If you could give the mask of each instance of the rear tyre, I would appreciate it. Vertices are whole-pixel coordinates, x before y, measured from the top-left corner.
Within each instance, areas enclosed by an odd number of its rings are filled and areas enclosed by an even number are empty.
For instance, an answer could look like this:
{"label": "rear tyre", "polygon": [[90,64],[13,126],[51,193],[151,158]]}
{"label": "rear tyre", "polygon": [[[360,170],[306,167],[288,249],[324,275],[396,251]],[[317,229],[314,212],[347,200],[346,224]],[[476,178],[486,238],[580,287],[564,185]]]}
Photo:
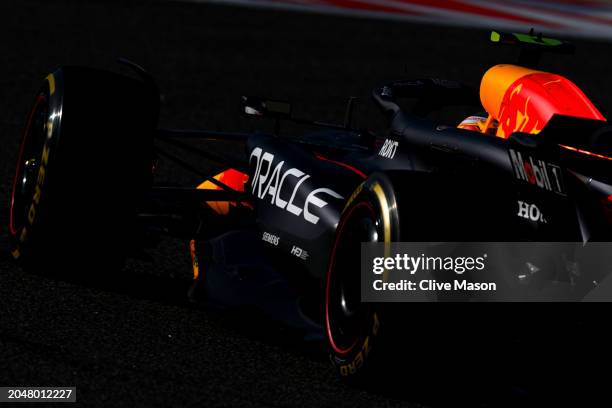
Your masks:
{"label": "rear tyre", "polygon": [[371,381],[371,373],[376,372],[384,354],[386,335],[389,329],[384,310],[380,305],[361,302],[360,281],[360,242],[383,242],[388,243],[399,240],[399,224],[393,191],[387,177],[381,174],[374,174],[353,193],[341,215],[330,257],[325,284],[325,324],[331,361],[341,377],[353,383],[360,384]]}
{"label": "rear tyre", "polygon": [[12,188],[10,204],[9,231],[12,255],[27,269],[43,273],[49,272],[88,275],[94,270],[119,269],[135,237],[136,231],[136,212],[151,181],[152,138],[158,116],[158,96],[152,87],[140,81],[113,73],[86,68],[66,67],[49,75],[36,98],[23,132]]}
{"label": "rear tyre", "polygon": [[[428,174],[374,173],[353,193],[341,215],[330,257],[325,285],[325,322],[331,360],[341,377],[358,386],[393,387],[400,383],[404,389],[408,383],[422,391],[432,384],[427,378],[431,375],[441,378],[456,378],[454,369],[464,365],[463,352],[468,350],[468,335],[473,329],[470,321],[454,311],[460,307],[448,308],[443,305],[412,302],[406,303],[361,303],[361,242],[389,243],[402,241],[433,242],[455,239],[467,229],[457,226],[460,210],[447,208],[444,199],[446,193],[454,194],[460,187],[453,187],[453,183],[442,184]],[[418,196],[423,191],[429,192],[428,196]],[[438,372],[443,367],[444,375]]]}
{"label": "rear tyre", "polygon": [[[448,205],[448,197],[471,197],[474,192],[469,186],[453,179],[436,178],[428,173],[391,172],[373,174],[353,193],[341,215],[330,257],[325,284],[325,319],[330,358],[339,375],[355,386],[403,394],[409,390],[412,396],[419,394],[427,398],[435,397],[441,388],[454,397],[472,398],[474,392],[482,393],[483,389],[496,391],[502,374],[496,372],[506,367],[499,356],[504,356],[506,346],[499,342],[494,320],[472,304],[407,302],[403,303],[362,303],[360,294],[361,242],[450,242],[461,241],[463,236],[474,241],[490,236],[486,228],[478,228],[472,222],[482,209],[471,200],[455,200],[452,205]],[[484,227],[497,230],[492,220]],[[464,374],[467,368],[473,369],[469,377]],[[438,300],[446,300],[439,293]]]}

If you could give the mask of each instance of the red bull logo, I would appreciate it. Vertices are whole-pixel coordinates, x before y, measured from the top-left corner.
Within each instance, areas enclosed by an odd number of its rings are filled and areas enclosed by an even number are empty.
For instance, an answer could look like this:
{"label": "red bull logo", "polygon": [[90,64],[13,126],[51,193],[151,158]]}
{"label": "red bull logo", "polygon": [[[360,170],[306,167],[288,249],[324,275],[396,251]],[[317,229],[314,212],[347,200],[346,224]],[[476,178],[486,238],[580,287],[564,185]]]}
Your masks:
{"label": "red bull logo", "polygon": [[516,82],[512,90],[507,93],[501,106],[499,117],[499,125],[497,135],[502,137],[506,137],[515,132],[521,132],[535,134],[539,133],[551,115],[546,115],[547,112],[541,108],[546,104],[546,100],[542,99],[540,95],[532,90],[524,90],[528,78],[523,78]]}

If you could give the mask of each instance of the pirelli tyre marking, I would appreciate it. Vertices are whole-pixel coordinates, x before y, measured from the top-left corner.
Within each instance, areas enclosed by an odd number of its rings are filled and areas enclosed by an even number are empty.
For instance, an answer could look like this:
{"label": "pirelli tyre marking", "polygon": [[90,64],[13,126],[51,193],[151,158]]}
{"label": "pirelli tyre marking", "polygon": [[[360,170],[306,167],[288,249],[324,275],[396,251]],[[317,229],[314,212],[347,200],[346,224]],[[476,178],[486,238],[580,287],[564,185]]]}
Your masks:
{"label": "pirelli tyre marking", "polygon": [[339,366],[341,376],[345,377],[356,373],[359,368],[363,365],[371,350],[371,345],[370,336],[374,337],[377,336],[380,324],[379,322],[378,315],[374,312],[372,324],[371,335],[372,336],[368,335],[365,339],[361,349],[351,361],[343,364],[340,359],[336,361],[341,364]]}
{"label": "pirelli tyre marking", "polygon": [[49,84],[49,92],[50,96],[54,96],[56,87],[55,82],[55,78],[53,74],[54,73],[50,73],[46,78]]}
{"label": "pirelli tyre marking", "polygon": [[[391,253],[391,225],[389,212],[390,210],[387,200],[381,185],[377,182],[375,182],[372,187],[372,188],[378,199],[380,203],[381,209],[381,213],[383,222],[384,240],[384,257],[390,257]],[[389,275],[389,271],[385,270],[382,276],[383,282],[387,282]]]}
{"label": "pirelli tyre marking", "polygon": [[[54,123],[56,119],[61,118],[61,111],[59,112],[49,112],[49,116],[46,125],[46,136],[40,159],[40,163],[32,197],[27,213],[25,225],[22,226],[18,242],[12,251],[12,255],[15,259],[19,259],[21,255],[21,245],[26,241],[30,229],[36,220],[38,208],[44,190],[43,189],[47,176],[48,167],[51,150],[51,142],[53,138]],[[56,91],[56,81],[53,74],[49,74],[46,78],[49,88],[49,97],[53,96]],[[50,100],[41,96],[44,100],[37,103],[46,103],[50,104]]]}
{"label": "pirelli tyre marking", "polygon": [[382,186],[378,181],[366,180],[358,186],[348,199],[342,213],[344,214],[347,209],[364,189],[373,191],[379,201],[383,220],[384,236],[384,242],[391,242],[392,240],[391,211],[393,210],[392,206],[389,202]]}
{"label": "pirelli tyre marking", "polygon": [[[360,184],[348,199],[343,211],[343,215],[347,213],[348,208],[352,206],[357,198],[364,191],[369,191],[373,193],[377,202],[379,207],[383,230],[383,242],[386,244],[385,249],[386,256],[390,251],[390,244],[398,236],[397,225],[393,228],[392,214],[395,214],[396,205],[393,197],[389,197],[385,192],[385,189],[377,177],[373,176],[372,178]],[[372,316],[371,328],[362,343],[358,352],[351,357],[343,358],[334,354],[334,361],[340,371],[341,376],[347,377],[357,373],[360,368],[364,364],[372,349],[374,339],[378,336],[380,327],[380,320],[377,312],[373,311]]]}

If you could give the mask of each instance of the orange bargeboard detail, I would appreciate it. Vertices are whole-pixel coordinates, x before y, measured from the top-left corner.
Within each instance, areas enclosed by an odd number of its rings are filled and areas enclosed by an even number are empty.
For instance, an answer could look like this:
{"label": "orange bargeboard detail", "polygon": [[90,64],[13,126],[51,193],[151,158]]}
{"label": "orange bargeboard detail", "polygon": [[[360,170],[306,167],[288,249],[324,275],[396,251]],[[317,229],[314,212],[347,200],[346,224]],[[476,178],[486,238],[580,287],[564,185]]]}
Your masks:
{"label": "orange bargeboard detail", "polygon": [[481,101],[485,110],[499,122],[496,135],[503,138],[509,137],[512,133],[517,131],[535,134],[539,133],[554,114],[598,120],[606,120],[593,104],[575,84],[561,76],[512,65],[497,65],[488,70],[483,77],[480,90]]}
{"label": "orange bargeboard detail", "polygon": [[[244,192],[244,186],[248,179],[248,175],[237,170],[231,168],[214,176],[213,178],[223,183],[229,187],[237,191]],[[219,214],[224,215],[228,214],[229,212],[230,205],[236,206],[237,202],[221,201],[209,201],[205,203],[210,206],[213,210]],[[197,189],[214,190],[221,190],[221,187],[218,186],[210,181],[206,181],[197,186]]]}

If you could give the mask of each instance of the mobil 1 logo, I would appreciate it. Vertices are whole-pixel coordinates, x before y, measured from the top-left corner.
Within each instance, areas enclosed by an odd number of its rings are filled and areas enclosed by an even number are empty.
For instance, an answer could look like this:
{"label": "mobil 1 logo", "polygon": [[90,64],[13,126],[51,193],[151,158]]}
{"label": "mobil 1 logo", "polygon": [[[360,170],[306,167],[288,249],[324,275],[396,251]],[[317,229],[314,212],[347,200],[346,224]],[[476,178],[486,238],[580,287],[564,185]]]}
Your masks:
{"label": "mobil 1 logo", "polygon": [[565,196],[566,192],[561,168],[559,166],[535,157],[529,154],[512,149],[510,149],[509,153],[514,175],[516,179],[538,187],[544,190],[553,192]]}

